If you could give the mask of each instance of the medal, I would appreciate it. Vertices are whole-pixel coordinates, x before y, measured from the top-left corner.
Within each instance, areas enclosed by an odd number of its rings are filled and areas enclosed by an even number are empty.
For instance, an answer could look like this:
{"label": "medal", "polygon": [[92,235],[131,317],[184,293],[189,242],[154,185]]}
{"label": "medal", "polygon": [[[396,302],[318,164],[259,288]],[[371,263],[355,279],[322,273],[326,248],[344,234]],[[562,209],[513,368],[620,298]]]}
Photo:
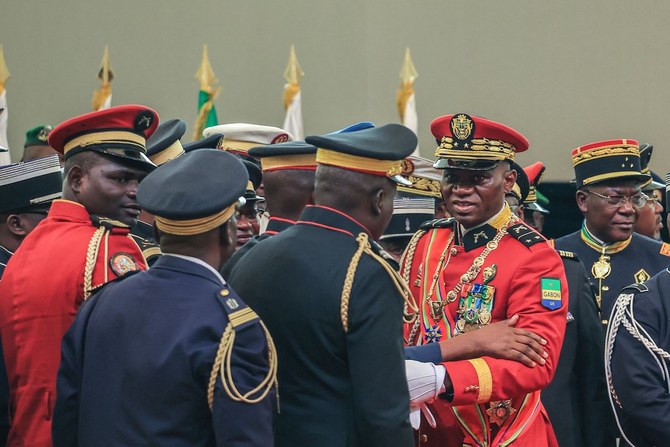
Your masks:
{"label": "medal", "polygon": [[431,311],[431,317],[436,321],[441,320],[444,314],[443,310],[444,306],[444,305],[442,301],[432,301],[431,303],[430,301],[431,308],[430,313]]}
{"label": "medal", "polygon": [[486,410],[489,417],[490,423],[496,424],[500,427],[510,415],[518,411],[511,406],[511,400],[504,400],[502,401],[495,401],[490,403],[490,408]]}
{"label": "medal", "polygon": [[608,277],[611,272],[611,266],[609,262],[609,256],[603,255],[592,265],[592,273],[595,279],[604,279]]}

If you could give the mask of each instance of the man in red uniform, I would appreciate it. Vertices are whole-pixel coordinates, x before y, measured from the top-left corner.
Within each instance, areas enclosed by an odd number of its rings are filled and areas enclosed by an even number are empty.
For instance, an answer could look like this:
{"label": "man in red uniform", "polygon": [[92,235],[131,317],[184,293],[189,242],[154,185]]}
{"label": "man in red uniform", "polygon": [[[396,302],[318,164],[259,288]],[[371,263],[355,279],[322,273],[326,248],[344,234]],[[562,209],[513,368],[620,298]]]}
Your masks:
{"label": "man in red uniform", "polygon": [[557,443],[546,413],[540,401],[540,390],[552,380],[565,330],[567,306],[567,288],[563,266],[558,255],[542,236],[517,218],[505,203],[504,196],[514,187],[516,172],[510,167],[516,153],[528,149],[528,142],[520,133],[499,123],[465,114],[438,117],[430,127],[438,142],[436,168],[445,169],[441,190],[448,211],[453,218],[433,221],[416,234],[410,243],[402,261],[402,273],[410,286],[420,311],[418,320],[406,327],[408,344],[434,343],[519,314],[518,327],[536,333],[546,340],[547,362],[530,367],[514,361],[484,357],[446,362],[446,392],[429,407],[437,421],[436,431],[429,431],[424,421],[420,438],[423,446],[478,445],[553,446]]}
{"label": "man in red uniform", "polygon": [[137,221],[140,210],[136,200],[137,185],[154,166],[146,156],[146,141],[158,124],[157,112],[142,106],[121,106],[72,118],[56,127],[49,136],[50,145],[65,156],[65,167],[62,200],[54,201],[47,217],[24,241],[7,265],[0,287],[0,331],[10,387],[10,400],[12,407],[12,424],[7,446],[51,446],[51,419],[55,398],[56,380],[60,359],[60,341],[71,324],[80,304],[102,285],[130,271],[147,268],[137,244],[129,236],[129,230]]}

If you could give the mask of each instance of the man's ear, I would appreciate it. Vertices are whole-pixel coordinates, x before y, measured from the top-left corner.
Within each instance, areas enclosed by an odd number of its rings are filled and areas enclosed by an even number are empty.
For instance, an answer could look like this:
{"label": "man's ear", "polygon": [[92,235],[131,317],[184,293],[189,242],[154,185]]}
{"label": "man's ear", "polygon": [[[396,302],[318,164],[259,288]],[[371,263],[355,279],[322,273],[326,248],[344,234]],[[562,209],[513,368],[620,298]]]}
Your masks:
{"label": "man's ear", "polygon": [[588,206],[587,201],[588,195],[585,191],[581,190],[577,190],[579,191],[576,191],[576,202],[579,208],[582,213],[586,213],[588,209]]}
{"label": "man's ear", "polygon": [[504,188],[505,194],[507,194],[511,192],[516,182],[517,176],[517,172],[513,169],[509,169],[503,173],[504,184]]}
{"label": "man's ear", "polygon": [[374,216],[380,216],[384,210],[384,200],[386,196],[386,193],[383,188],[379,188],[377,191],[372,194],[371,201],[371,210]]}
{"label": "man's ear", "polygon": [[70,187],[74,192],[78,194],[81,190],[81,188],[85,174],[84,170],[78,165],[73,165],[70,169],[67,174],[67,180]]}
{"label": "man's ear", "polygon": [[221,226],[219,234],[221,245],[225,247],[235,247],[237,240],[237,233],[236,222],[234,218],[230,218],[225,224]]}
{"label": "man's ear", "polygon": [[23,222],[19,214],[10,214],[7,218],[6,222],[10,232],[17,236],[25,237],[28,233],[24,227]]}

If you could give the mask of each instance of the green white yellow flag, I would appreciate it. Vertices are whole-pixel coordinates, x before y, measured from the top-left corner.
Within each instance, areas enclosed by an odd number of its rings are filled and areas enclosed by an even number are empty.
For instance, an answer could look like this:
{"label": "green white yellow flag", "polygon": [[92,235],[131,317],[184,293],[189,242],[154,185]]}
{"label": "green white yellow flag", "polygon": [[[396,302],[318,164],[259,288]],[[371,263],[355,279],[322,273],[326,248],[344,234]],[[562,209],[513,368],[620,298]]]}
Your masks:
{"label": "green white yellow flag", "polygon": [[294,45],[291,45],[290,50],[289,61],[284,73],[284,77],[287,82],[284,88],[283,100],[286,113],[283,129],[290,133],[298,140],[304,139],[304,132],[301,103],[301,92],[300,83],[304,73],[299,64],[296,54]]}
{"label": "green white yellow flag", "polygon": [[6,165],[11,163],[7,133],[8,114],[7,101],[7,94],[5,86],[10,74],[5,62],[4,55],[3,46],[0,44],[0,165]]}
{"label": "green white yellow flag", "polygon": [[[411,58],[410,49],[406,47],[405,58],[400,74],[401,84],[397,92],[397,105],[401,123],[410,129],[416,134],[418,134],[418,118],[416,108],[415,92],[413,87],[414,81],[418,78],[418,74]],[[413,154],[419,157],[419,150],[418,145]]]}
{"label": "green white yellow flag", "polygon": [[198,115],[195,126],[193,140],[198,140],[202,138],[202,131],[206,128],[218,125],[218,120],[216,110],[214,104],[214,100],[220,92],[221,87],[214,87],[214,84],[218,83],[209,59],[207,45],[203,45],[203,51],[202,60],[195,76],[200,84],[200,88],[198,102]]}
{"label": "green white yellow flag", "polygon": [[110,64],[108,47],[105,46],[103,57],[102,64],[97,77],[100,79],[101,83],[100,89],[94,91],[93,95],[92,104],[93,110],[96,111],[111,107],[112,91],[111,86],[111,82],[114,76]]}

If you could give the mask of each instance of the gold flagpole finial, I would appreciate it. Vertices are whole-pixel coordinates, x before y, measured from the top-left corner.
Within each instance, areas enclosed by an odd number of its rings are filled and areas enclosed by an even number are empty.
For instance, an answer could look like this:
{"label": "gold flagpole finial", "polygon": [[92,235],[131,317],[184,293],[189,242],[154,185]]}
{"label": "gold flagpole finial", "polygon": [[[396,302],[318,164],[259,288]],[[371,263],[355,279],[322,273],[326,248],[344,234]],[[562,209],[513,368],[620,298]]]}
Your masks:
{"label": "gold flagpole finial", "polygon": [[102,81],[102,86],[108,85],[112,81],[114,76],[111,67],[111,63],[110,63],[108,46],[105,46],[103,57],[100,70],[97,77]]}
{"label": "gold flagpole finial", "polygon": [[7,66],[5,62],[4,54],[4,50],[2,44],[0,44],[0,94],[3,90],[6,82],[10,76],[10,73]]}
{"label": "gold flagpole finial", "polygon": [[299,85],[304,75],[301,67],[299,64],[295,50],[295,46],[292,44],[290,48],[290,52],[288,64],[285,70],[284,75],[285,80],[290,84],[294,84]]}
{"label": "gold flagpole finial", "polygon": [[200,90],[210,93],[212,93],[213,88],[213,84],[218,82],[210,62],[208,54],[208,48],[206,44],[203,47],[203,51],[201,63],[195,75],[196,78],[200,84]]}
{"label": "gold flagpole finial", "polygon": [[418,73],[412,61],[409,47],[407,47],[405,54],[404,62],[400,72],[400,79],[403,84],[413,84],[418,77]]}

